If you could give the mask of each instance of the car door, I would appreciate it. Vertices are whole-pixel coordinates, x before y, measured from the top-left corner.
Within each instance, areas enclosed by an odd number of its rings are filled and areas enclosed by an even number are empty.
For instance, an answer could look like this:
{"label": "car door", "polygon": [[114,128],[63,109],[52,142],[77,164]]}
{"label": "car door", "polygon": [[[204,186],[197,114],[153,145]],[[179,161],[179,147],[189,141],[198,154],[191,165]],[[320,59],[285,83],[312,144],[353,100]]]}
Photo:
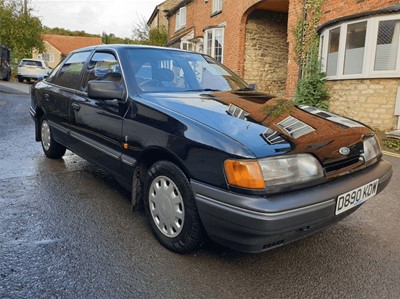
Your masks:
{"label": "car door", "polygon": [[76,151],[86,159],[103,167],[115,174],[120,174],[121,170],[121,164],[122,140],[121,135],[123,118],[128,108],[128,104],[126,100],[110,98],[105,99],[89,98],[87,90],[90,81],[106,81],[124,89],[124,81],[120,70],[120,66],[116,54],[112,52],[102,51],[97,51],[93,55],[85,67],[83,73],[81,85],[72,99],[70,107],[70,113],[71,135],[73,142],[71,149]]}
{"label": "car door", "polygon": [[39,82],[37,86],[40,86],[41,102],[45,112],[45,115],[52,130],[53,137],[58,141],[68,147],[69,145],[69,116],[70,102],[78,85],[82,68],[90,53],[90,51],[80,52],[71,55],[63,64],[58,67],[46,81]]}

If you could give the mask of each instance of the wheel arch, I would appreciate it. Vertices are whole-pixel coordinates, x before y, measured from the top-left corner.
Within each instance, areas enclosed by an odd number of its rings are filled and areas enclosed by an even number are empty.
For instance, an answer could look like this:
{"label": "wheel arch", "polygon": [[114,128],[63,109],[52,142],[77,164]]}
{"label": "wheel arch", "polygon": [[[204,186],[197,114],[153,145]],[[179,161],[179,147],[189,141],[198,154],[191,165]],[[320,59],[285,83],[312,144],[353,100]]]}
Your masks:
{"label": "wheel arch", "polygon": [[181,160],[174,154],[161,148],[154,147],[146,149],[141,156],[133,172],[132,185],[132,200],[131,205],[132,211],[136,210],[143,207],[143,189],[145,177],[149,168],[155,163],[159,161],[168,161],[174,164],[181,169],[189,181],[191,177],[190,173]]}

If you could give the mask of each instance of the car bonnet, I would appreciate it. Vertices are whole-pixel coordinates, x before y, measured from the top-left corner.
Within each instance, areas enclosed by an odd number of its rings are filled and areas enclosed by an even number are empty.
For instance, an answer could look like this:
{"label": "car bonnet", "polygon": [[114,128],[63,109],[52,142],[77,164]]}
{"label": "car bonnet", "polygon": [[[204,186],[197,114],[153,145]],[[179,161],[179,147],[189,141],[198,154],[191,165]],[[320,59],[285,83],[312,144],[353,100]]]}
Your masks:
{"label": "car bonnet", "polygon": [[[267,94],[256,92],[209,92],[207,93],[163,93],[143,94],[142,96],[160,105],[191,118],[221,132],[248,147],[259,158],[287,153],[310,153],[317,157],[323,165],[330,165],[345,160],[352,159],[357,162],[363,150],[362,142],[365,137],[374,135],[372,130],[359,122],[325,111],[310,106],[295,106],[292,101],[281,98],[273,98]],[[342,147],[346,149],[347,153],[343,155]]]}

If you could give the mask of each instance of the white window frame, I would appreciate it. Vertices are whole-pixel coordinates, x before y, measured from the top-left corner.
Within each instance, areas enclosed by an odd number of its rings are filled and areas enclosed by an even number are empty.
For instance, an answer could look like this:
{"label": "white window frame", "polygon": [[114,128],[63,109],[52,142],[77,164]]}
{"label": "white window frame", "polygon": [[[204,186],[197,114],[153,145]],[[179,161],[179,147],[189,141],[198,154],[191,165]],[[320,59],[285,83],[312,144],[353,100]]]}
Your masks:
{"label": "white window frame", "polygon": [[[400,39],[399,37],[395,70],[374,70],[375,62],[375,58],[378,38],[379,22],[392,20],[396,21],[400,21],[400,14],[393,14],[384,16],[372,17],[359,19],[346,22],[326,28],[323,31],[320,38],[320,57],[322,64],[322,71],[327,72],[327,63],[329,39],[329,34],[330,30],[340,27],[340,35],[338,57],[337,70],[336,75],[327,76],[326,79],[329,80],[354,79],[375,78],[381,78],[400,77]],[[347,30],[348,26],[357,23],[362,22],[367,21],[365,48],[362,71],[360,74],[352,74],[344,75],[344,65]]]}
{"label": "white window frame", "polygon": [[[216,28],[211,28],[204,31],[204,44],[203,49],[204,53],[216,59],[217,59],[216,55],[215,54],[215,38],[216,34],[220,33],[222,37],[221,45],[222,49],[221,58],[220,63],[223,63],[224,59],[224,27],[214,27]],[[208,33],[211,33],[211,53],[208,52]]]}
{"label": "white window frame", "polygon": [[[38,55],[40,58],[41,59],[44,61],[48,62],[52,62],[56,61],[54,59],[54,54],[52,53],[43,53]],[[47,55],[49,59],[47,61],[45,58],[46,54]]]}
{"label": "white window frame", "polygon": [[179,9],[176,14],[175,25],[175,31],[177,31],[185,27],[186,27],[186,7],[184,6]]}
{"label": "white window frame", "polygon": [[212,14],[214,14],[222,11],[222,0],[212,0]]}
{"label": "white window frame", "polygon": [[185,40],[181,40],[180,49],[188,51],[194,51],[195,48],[192,42]]}

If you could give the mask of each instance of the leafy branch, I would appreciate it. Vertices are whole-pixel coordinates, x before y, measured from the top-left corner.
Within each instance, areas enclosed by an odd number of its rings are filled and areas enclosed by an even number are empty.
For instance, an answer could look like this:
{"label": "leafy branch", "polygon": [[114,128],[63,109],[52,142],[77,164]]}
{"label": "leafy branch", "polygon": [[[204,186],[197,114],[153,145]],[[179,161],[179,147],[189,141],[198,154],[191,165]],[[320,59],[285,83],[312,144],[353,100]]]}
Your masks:
{"label": "leafy branch", "polygon": [[321,63],[319,60],[319,37],[316,31],[322,12],[321,6],[325,0],[305,0],[305,10],[306,14],[301,18],[299,18],[297,25],[293,30],[293,34],[295,38],[295,59],[301,70],[301,77],[298,82],[297,88],[295,94],[295,103],[298,105],[308,105],[318,107],[324,109],[328,109],[329,94],[326,85],[325,76],[327,75],[321,71]]}

